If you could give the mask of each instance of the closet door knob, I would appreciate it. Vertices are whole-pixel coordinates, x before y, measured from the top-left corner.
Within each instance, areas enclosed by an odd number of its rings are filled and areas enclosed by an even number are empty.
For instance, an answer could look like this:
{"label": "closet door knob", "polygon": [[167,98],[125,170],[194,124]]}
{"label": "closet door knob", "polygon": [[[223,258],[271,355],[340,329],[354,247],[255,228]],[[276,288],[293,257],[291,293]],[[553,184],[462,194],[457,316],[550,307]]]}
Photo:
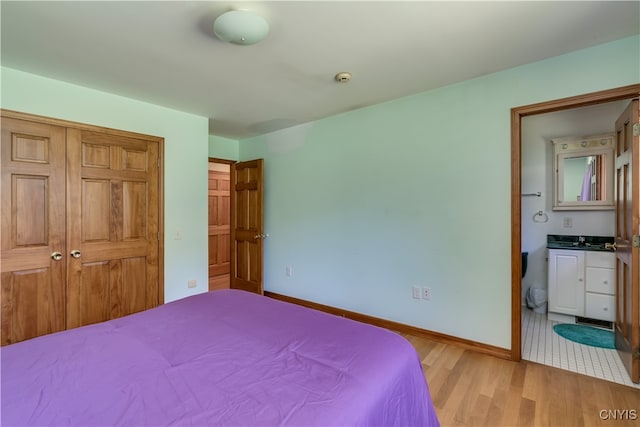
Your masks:
{"label": "closet door knob", "polygon": [[54,252],[51,254],[51,258],[56,261],[57,261],[61,260],[63,256],[62,253],[58,252]]}
{"label": "closet door knob", "polygon": [[72,250],[70,254],[72,257],[77,259],[80,258],[81,254],[82,253],[78,250]]}

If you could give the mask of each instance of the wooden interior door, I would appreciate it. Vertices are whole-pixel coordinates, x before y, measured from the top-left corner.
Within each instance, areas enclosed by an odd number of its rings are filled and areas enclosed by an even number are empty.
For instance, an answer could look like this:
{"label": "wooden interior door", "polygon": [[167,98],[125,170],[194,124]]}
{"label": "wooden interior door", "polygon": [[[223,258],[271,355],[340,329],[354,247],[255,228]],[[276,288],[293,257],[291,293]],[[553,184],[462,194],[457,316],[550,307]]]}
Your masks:
{"label": "wooden interior door", "polygon": [[230,285],[230,239],[231,235],[230,228],[230,164],[217,163],[210,160],[208,175],[208,227],[209,291],[220,289],[228,289]]}
{"label": "wooden interior door", "polygon": [[157,306],[159,302],[159,146],[158,142],[87,130],[69,129],[67,133],[67,172],[68,176],[67,209],[68,250],[71,255],[68,259],[67,327],[71,328],[116,318]]}
{"label": "wooden interior door", "polygon": [[1,220],[1,333],[1,346],[42,335],[63,330],[65,325],[66,244],[65,239],[65,128],[3,117],[1,123],[1,191],[2,197]]}
{"label": "wooden interior door", "polygon": [[632,101],[616,122],[616,263],[616,312],[615,341],[617,350],[633,382],[640,383],[640,298],[639,283],[640,279],[639,256],[639,248],[633,246],[633,236],[640,234],[640,155],[639,136],[633,132],[634,124],[639,124],[639,104],[637,99]]}
{"label": "wooden interior door", "polygon": [[263,158],[250,161],[235,163],[231,167],[231,288],[244,290],[260,294],[263,294],[263,240],[266,236],[263,227]]}

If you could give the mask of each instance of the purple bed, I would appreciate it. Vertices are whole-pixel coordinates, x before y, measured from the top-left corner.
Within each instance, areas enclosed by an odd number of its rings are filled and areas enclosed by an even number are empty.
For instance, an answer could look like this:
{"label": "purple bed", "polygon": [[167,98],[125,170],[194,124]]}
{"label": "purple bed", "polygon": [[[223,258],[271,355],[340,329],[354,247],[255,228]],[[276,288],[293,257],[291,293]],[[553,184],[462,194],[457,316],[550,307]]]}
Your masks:
{"label": "purple bed", "polygon": [[259,426],[287,425],[294,426],[326,425],[345,426],[425,426],[438,424],[420,362],[414,349],[404,338],[387,330],[242,291],[226,290],[196,295],[123,318],[41,337],[1,348],[1,425],[6,426],[35,425],[41,426],[66,425],[91,426],[193,425],[202,426],[238,425]]}

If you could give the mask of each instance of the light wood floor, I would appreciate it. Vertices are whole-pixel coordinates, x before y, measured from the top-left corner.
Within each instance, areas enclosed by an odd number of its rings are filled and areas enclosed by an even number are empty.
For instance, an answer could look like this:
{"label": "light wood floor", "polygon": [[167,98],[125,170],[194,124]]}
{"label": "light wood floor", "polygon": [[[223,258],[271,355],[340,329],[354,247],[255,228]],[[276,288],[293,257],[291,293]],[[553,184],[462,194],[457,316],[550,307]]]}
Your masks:
{"label": "light wood floor", "polygon": [[419,354],[435,407],[442,426],[601,426],[640,426],[640,390],[606,381],[527,361],[513,362],[414,336],[404,335],[414,346]]}

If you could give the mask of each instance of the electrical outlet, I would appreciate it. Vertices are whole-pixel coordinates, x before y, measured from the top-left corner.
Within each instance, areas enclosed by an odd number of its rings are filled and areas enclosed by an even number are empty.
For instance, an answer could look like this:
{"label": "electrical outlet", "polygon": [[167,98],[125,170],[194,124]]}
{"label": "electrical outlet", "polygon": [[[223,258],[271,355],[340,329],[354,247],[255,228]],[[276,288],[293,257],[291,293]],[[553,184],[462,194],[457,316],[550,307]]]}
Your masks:
{"label": "electrical outlet", "polygon": [[412,289],[412,297],[415,299],[420,299],[421,297],[421,289],[417,286],[413,286]]}
{"label": "electrical outlet", "polygon": [[286,266],[285,271],[287,277],[292,277],[293,273],[293,270],[291,266]]}
{"label": "electrical outlet", "polygon": [[188,288],[195,288],[197,285],[197,281],[195,279],[191,279],[189,280],[188,281]]}
{"label": "electrical outlet", "polygon": [[572,217],[565,216],[563,219],[563,224],[564,228],[572,228]]}
{"label": "electrical outlet", "polygon": [[432,295],[431,288],[429,287],[423,287],[422,290],[422,299],[426,300],[430,300],[431,298],[431,293]]}

